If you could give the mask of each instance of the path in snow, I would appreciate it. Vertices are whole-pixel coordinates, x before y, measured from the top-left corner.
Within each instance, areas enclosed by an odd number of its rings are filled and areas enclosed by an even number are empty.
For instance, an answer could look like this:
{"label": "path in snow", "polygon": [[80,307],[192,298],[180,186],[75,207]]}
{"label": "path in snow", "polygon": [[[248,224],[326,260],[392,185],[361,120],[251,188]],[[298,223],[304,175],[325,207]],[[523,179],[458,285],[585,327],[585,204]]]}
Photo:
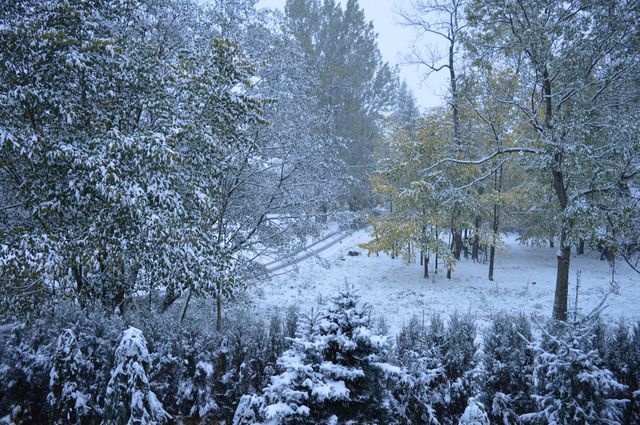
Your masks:
{"label": "path in snow", "polygon": [[[333,232],[319,240],[307,246],[301,250],[289,256],[271,262],[265,265],[266,273],[272,274],[283,269],[291,267],[303,261],[317,256],[333,246],[341,242],[355,233],[358,229],[354,230],[345,230]],[[315,247],[324,242],[328,242],[325,244],[311,250],[310,248]]]}

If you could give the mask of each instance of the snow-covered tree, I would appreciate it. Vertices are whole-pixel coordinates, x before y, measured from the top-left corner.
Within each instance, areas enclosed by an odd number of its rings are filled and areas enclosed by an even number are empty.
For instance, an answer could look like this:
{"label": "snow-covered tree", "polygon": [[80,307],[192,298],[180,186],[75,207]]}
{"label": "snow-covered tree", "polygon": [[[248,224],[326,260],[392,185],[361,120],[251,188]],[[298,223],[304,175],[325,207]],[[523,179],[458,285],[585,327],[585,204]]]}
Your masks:
{"label": "snow-covered tree", "polygon": [[343,382],[329,379],[318,369],[322,361],[322,352],[317,340],[320,333],[319,321],[321,316],[312,313],[308,315],[303,315],[299,317],[296,337],[292,341],[292,346],[278,360],[278,366],[285,370],[282,374],[272,377],[270,385],[264,389],[265,406],[263,412],[267,422],[288,424],[299,423],[315,423],[326,413],[317,408],[325,401],[330,399],[347,400],[349,393]]}
{"label": "snow-covered tree", "polygon": [[474,319],[469,315],[462,315],[455,313],[450,318],[444,338],[444,343],[441,347],[442,363],[448,381],[438,389],[443,392],[444,406],[443,416],[447,417],[454,421],[463,413],[467,406],[468,400],[473,394],[477,393],[477,378],[478,372],[476,368],[478,362],[477,353],[478,347],[475,342],[476,330]]}
{"label": "snow-covered tree", "polygon": [[468,404],[464,412],[459,421],[459,425],[489,425],[490,423],[488,416],[485,410],[484,405],[477,400],[473,397],[469,397]]}
{"label": "snow-covered tree", "polygon": [[594,316],[589,316],[578,324],[555,323],[553,331],[544,330],[544,341],[535,347],[537,353],[535,370],[536,382],[533,397],[536,403],[534,412],[521,415],[521,419],[526,423],[555,424],[559,425],[581,423],[619,424],[622,420],[626,401],[618,398],[627,388],[615,379],[612,372],[604,367],[604,363],[593,343]]}
{"label": "snow-covered tree", "polygon": [[259,416],[265,423],[282,424],[320,423],[333,421],[382,422],[390,420],[393,401],[387,382],[389,378],[400,374],[400,369],[382,361],[387,349],[387,338],[373,334],[370,328],[369,306],[361,303],[357,294],[352,289],[346,289],[330,300],[330,305],[319,315],[300,316],[297,336],[292,341],[292,346],[278,360],[278,365],[285,371],[271,379],[271,384],[264,389],[260,402],[245,396],[241,411],[236,412],[236,419],[250,417],[255,414],[255,406],[263,404],[259,411]]}
{"label": "snow-covered tree", "polygon": [[372,180],[375,191],[390,203],[391,211],[387,216],[374,217],[370,220],[374,228],[371,241],[362,246],[371,252],[386,252],[394,256],[401,256],[408,262],[413,262],[419,254],[424,262],[424,276],[428,277],[431,258],[435,256],[432,271],[437,273],[439,268],[445,268],[450,277],[456,261],[450,247],[443,238],[453,222],[462,218],[455,210],[470,199],[459,199],[455,202],[448,201],[451,182],[446,173],[440,173],[437,182],[426,181],[423,177],[423,170],[445,152],[448,131],[442,110],[436,110],[425,115],[420,119],[414,136],[406,132],[397,124],[391,125],[387,140],[389,151],[387,157],[382,159]]}
{"label": "snow-covered tree", "polygon": [[532,337],[529,321],[522,315],[516,317],[505,315],[494,316],[490,329],[483,339],[484,344],[483,357],[484,372],[482,384],[483,400],[490,418],[494,423],[507,425],[519,422],[519,415],[529,412],[532,406],[531,393],[533,382],[534,352],[528,344]]}
{"label": "snow-covered tree", "polygon": [[228,269],[230,259],[213,228],[219,213],[220,178],[238,167],[236,152],[253,144],[246,136],[246,129],[259,120],[259,100],[246,93],[252,70],[236,43],[224,39],[201,6],[168,0],[133,0],[129,2],[109,1],[92,4],[82,1],[9,2],[2,9],[2,74],[0,85],[2,99],[1,177],[13,214],[0,224],[7,235],[1,248],[0,264],[4,275],[12,277],[10,286],[3,281],[2,294],[17,300],[56,289],[56,296],[69,295],[83,303],[96,298],[121,311],[142,274],[171,293],[190,287],[199,292],[207,291]]}
{"label": "snow-covered tree", "polygon": [[467,407],[471,396],[477,393],[479,373],[476,367],[477,363],[474,322],[472,317],[453,314],[447,327],[440,316],[433,316],[428,325],[422,325],[414,317],[399,335],[397,346],[398,361],[403,368],[402,378],[394,382],[394,393],[397,405],[397,416],[402,418],[407,423],[421,423],[430,424],[457,423]]}
{"label": "snow-covered tree", "polygon": [[638,165],[640,154],[637,138],[640,105],[638,101],[637,62],[640,51],[636,42],[637,32],[628,30],[638,19],[638,8],[625,1],[566,2],[559,0],[502,1],[488,0],[471,0],[467,5],[468,36],[475,56],[489,71],[497,69],[515,78],[518,88],[512,96],[504,97],[498,92],[492,92],[500,102],[515,106],[513,124],[527,123],[529,128],[512,147],[491,149],[478,156],[445,159],[442,164],[455,164],[476,167],[486,166],[496,159],[516,159],[532,170],[544,170],[544,186],[550,190],[559,213],[555,215],[559,238],[556,285],[553,314],[556,319],[566,320],[571,248],[582,239],[604,238],[612,245],[620,245],[620,235],[634,233],[630,212],[637,206],[637,197],[630,190],[640,176]]}
{"label": "snow-covered tree", "polygon": [[50,374],[48,402],[51,406],[51,412],[53,423],[58,424],[78,424],[89,408],[87,403],[89,396],[82,391],[82,369],[84,365],[84,360],[75,335],[71,329],[65,329],[56,342],[56,349],[54,354],[53,363]]}
{"label": "snow-covered tree", "polygon": [[436,424],[440,423],[436,410],[439,404],[444,402],[441,392],[437,391],[438,386],[446,382],[446,376],[440,357],[439,334],[444,333],[444,325],[438,316],[433,316],[428,330],[414,315],[408,324],[402,329],[397,338],[396,345],[396,358],[399,364],[403,369],[403,373],[400,378],[394,382],[393,392],[396,404],[394,415],[404,423],[413,423]]}
{"label": "snow-covered tree", "polygon": [[381,137],[381,117],[392,106],[395,83],[393,72],[388,64],[384,62],[377,45],[373,24],[367,21],[363,10],[357,0],[350,0],[342,4],[333,0],[287,0],[285,7],[285,14],[292,33],[299,42],[305,54],[310,60],[310,69],[314,79],[320,83],[311,92],[318,98],[320,106],[331,114],[329,131],[332,136],[340,139],[344,145],[339,154],[347,164],[350,178],[348,202],[352,208],[362,207],[370,201],[368,173],[374,142]]}
{"label": "snow-covered tree", "polygon": [[393,114],[394,119],[399,123],[402,130],[411,135],[415,134],[418,121],[420,117],[420,112],[416,101],[415,96],[405,81],[402,81],[398,88],[396,96],[396,105]]}
{"label": "snow-covered tree", "polygon": [[195,367],[195,374],[193,380],[193,385],[195,393],[195,402],[192,407],[190,412],[190,417],[203,422],[209,421],[217,416],[219,408],[215,400],[216,382],[212,379],[214,374],[213,365],[207,362],[199,361]]}
{"label": "snow-covered tree", "polygon": [[260,423],[261,414],[260,413],[264,408],[265,399],[257,395],[243,395],[241,398],[236,410],[232,421],[232,425],[252,425]]}
{"label": "snow-covered tree", "polygon": [[607,339],[607,345],[605,359],[606,366],[614,375],[617,381],[626,386],[627,386],[626,397],[629,401],[624,414],[624,423],[635,423],[640,421],[640,401],[638,398],[638,390],[640,387],[640,348],[637,347],[640,340],[636,339],[640,336],[637,325],[634,330],[626,321],[621,320],[612,331]]}
{"label": "snow-covered tree", "polygon": [[369,421],[374,420],[383,421],[389,414],[390,395],[385,381],[388,377],[398,373],[398,369],[383,361],[388,349],[388,343],[386,337],[373,334],[371,329],[370,306],[361,302],[355,290],[347,288],[331,299],[329,305],[324,312],[320,325],[320,341],[322,345],[323,360],[319,370],[326,376],[337,381],[342,379],[349,395],[348,400],[331,399],[326,402],[327,408],[341,420]]}
{"label": "snow-covered tree", "polygon": [[115,363],[107,389],[105,406],[102,424],[106,425],[133,424],[141,424],[153,425],[166,423],[170,416],[165,410],[150,387],[147,376],[151,363],[146,341],[142,332],[138,329],[131,327],[124,331],[122,339],[115,352]]}

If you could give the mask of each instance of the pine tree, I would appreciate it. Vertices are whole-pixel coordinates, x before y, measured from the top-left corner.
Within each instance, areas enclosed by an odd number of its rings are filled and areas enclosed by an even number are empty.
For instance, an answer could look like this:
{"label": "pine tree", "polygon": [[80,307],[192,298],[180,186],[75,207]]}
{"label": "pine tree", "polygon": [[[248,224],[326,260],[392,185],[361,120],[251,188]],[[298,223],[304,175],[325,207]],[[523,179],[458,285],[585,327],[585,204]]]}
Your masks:
{"label": "pine tree", "polygon": [[237,407],[232,421],[232,425],[252,425],[260,423],[261,411],[265,408],[265,399],[257,395],[243,395]]}
{"label": "pine tree", "polygon": [[[440,392],[435,390],[446,381],[446,375],[439,356],[440,348],[435,341],[439,338],[435,336],[443,323],[438,316],[434,316],[429,331],[419,322],[417,317],[413,316],[408,324],[401,331],[398,336],[396,346],[396,357],[399,363],[403,368],[403,374],[400,379],[396,380],[393,392],[396,403],[394,415],[405,423],[440,424],[436,410],[438,405],[443,403]],[[428,334],[433,334],[434,338],[430,338]]]}
{"label": "pine tree", "polygon": [[493,423],[505,425],[519,423],[519,415],[529,412],[532,406],[532,401],[530,396],[533,384],[534,352],[529,345],[532,337],[529,321],[522,315],[515,317],[502,314],[494,317],[491,327],[484,339],[484,373],[482,385],[484,405],[488,407],[489,417]]}
{"label": "pine tree", "polygon": [[383,358],[386,354],[388,345],[387,338],[373,334],[370,328],[370,306],[359,301],[359,295],[352,289],[347,288],[331,299],[330,303],[324,313],[320,325],[320,342],[322,346],[323,360],[319,370],[331,379],[342,380],[348,391],[348,400],[329,400],[326,407],[341,420],[372,421],[384,421],[389,415],[390,394],[385,384],[386,376],[400,372],[397,368],[383,362]]}
{"label": "pine tree", "polygon": [[578,423],[590,423],[617,424],[621,422],[624,410],[625,401],[617,398],[627,388],[615,379],[612,372],[605,368],[602,360],[594,344],[593,335],[596,320],[593,316],[589,316],[581,322],[573,325],[561,322],[554,323],[554,328],[551,332],[543,330],[545,338],[542,343],[536,346],[537,354],[535,371],[537,383],[533,397],[536,403],[534,412],[522,415],[521,419],[527,423],[568,425]]}
{"label": "pine tree", "polygon": [[282,374],[272,377],[271,383],[263,392],[265,403],[263,414],[267,421],[285,424],[310,424],[315,423],[323,417],[324,412],[317,408],[325,401],[329,399],[348,399],[348,392],[343,383],[327,379],[319,370],[322,359],[322,352],[317,340],[320,333],[319,323],[320,319],[319,314],[299,315],[296,338],[292,339],[292,346],[277,360],[278,366],[285,370]]}
{"label": "pine tree", "polygon": [[[393,402],[387,379],[401,375],[400,369],[383,361],[388,349],[387,339],[372,333],[370,329],[370,309],[368,305],[360,303],[358,295],[352,289],[346,289],[330,300],[330,305],[319,315],[300,316],[297,337],[292,340],[292,346],[278,360],[278,364],[285,372],[271,378],[271,384],[264,390],[261,400],[264,405],[260,410],[260,417],[268,423],[280,424],[329,423],[336,420],[375,423],[387,423],[391,416]],[[245,397],[242,408],[244,413],[236,411],[236,417],[252,416],[252,407],[262,403]]]}
{"label": "pine tree", "polygon": [[468,404],[462,416],[459,421],[459,425],[491,425],[487,414],[485,410],[484,405],[477,400],[473,397],[469,397]]}
{"label": "pine tree", "polygon": [[214,372],[212,363],[200,361],[195,365],[195,372],[193,380],[193,386],[195,394],[195,401],[190,412],[190,417],[196,420],[203,422],[209,421],[218,414],[219,408],[215,400],[216,383],[213,380]]}
{"label": "pine tree", "polygon": [[150,388],[147,376],[151,363],[146,341],[142,332],[133,326],[124,331],[122,339],[115,352],[115,363],[107,389],[106,404],[102,424],[107,425],[135,424],[146,425],[164,424],[171,418]]}
{"label": "pine tree", "polygon": [[624,414],[624,423],[637,423],[640,419],[640,405],[637,396],[637,392],[640,387],[640,373],[637,371],[640,366],[640,350],[638,347],[638,328],[632,329],[626,321],[620,320],[608,339],[605,360],[607,369],[611,370],[617,380],[622,384],[627,386],[626,397],[629,401]]}
{"label": "pine tree", "polygon": [[370,196],[365,189],[370,188],[365,166],[369,165],[374,141],[381,137],[380,121],[384,113],[392,105],[395,82],[393,73],[388,64],[383,61],[377,45],[373,24],[367,20],[357,0],[349,0],[341,4],[333,0],[286,0],[285,14],[292,33],[310,60],[312,75],[320,82],[313,92],[319,99],[321,108],[330,112],[333,128],[329,129],[333,136],[341,139],[345,146],[340,153],[345,162],[350,168],[351,179],[349,201],[351,208],[360,207],[370,202]]}
{"label": "pine tree", "polygon": [[462,415],[467,406],[469,397],[476,392],[476,370],[477,360],[476,353],[478,348],[475,342],[476,330],[473,318],[468,315],[461,315],[454,313],[449,320],[442,349],[442,358],[443,366],[447,379],[446,385],[439,387],[443,393],[445,402],[443,416],[454,421]]}
{"label": "pine tree", "polygon": [[84,364],[84,360],[74,333],[71,329],[65,329],[56,342],[56,349],[53,360],[53,365],[51,369],[49,382],[50,392],[47,398],[51,408],[51,417],[54,424],[78,424],[87,412],[88,408],[87,404],[89,396],[81,391],[81,370]]}

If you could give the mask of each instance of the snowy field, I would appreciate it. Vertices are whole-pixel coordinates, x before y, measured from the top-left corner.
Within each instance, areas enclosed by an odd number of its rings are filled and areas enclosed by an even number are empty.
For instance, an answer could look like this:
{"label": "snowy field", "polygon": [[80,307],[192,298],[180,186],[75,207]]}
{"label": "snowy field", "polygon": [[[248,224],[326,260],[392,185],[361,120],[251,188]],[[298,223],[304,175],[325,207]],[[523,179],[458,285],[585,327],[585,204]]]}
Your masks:
{"label": "snowy field", "polygon": [[[494,283],[487,279],[487,265],[463,259],[458,263],[449,281],[443,271],[426,279],[422,279],[422,267],[418,264],[407,264],[400,259],[392,259],[384,254],[368,256],[358,245],[368,241],[370,229],[358,231],[318,253],[296,264],[278,271],[276,276],[250,290],[250,296],[260,308],[268,310],[282,309],[294,304],[303,311],[320,306],[346,282],[358,289],[363,299],[372,306],[374,317],[384,316],[392,335],[413,315],[428,317],[435,313],[447,316],[454,312],[471,313],[480,321],[496,312],[524,313],[528,315],[550,316],[553,303],[556,268],[556,249],[522,246],[512,234],[506,238],[507,251],[497,254]],[[587,252],[585,256],[572,256],[570,287],[570,314],[574,312],[576,272],[580,270],[579,313],[588,313],[608,295],[604,317],[612,321],[620,317],[636,320],[640,319],[640,276],[623,263],[617,262],[615,275],[616,289],[612,292],[610,265],[605,261],[600,261],[598,252]],[[359,251],[361,255],[354,257],[346,255],[349,250]]]}

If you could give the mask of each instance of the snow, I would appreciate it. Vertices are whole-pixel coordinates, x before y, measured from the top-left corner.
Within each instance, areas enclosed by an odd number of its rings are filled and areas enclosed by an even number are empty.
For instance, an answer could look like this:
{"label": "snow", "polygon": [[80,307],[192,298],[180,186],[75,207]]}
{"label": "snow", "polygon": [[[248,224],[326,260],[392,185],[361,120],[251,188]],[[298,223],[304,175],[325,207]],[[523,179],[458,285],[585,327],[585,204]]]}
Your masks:
{"label": "snow", "polygon": [[[358,245],[369,241],[369,229],[358,231],[312,257],[291,266],[250,291],[257,307],[269,310],[282,310],[291,305],[297,306],[303,311],[317,309],[346,284],[352,285],[359,291],[362,301],[372,306],[372,318],[384,317],[392,336],[414,315],[428,318],[433,314],[441,314],[448,318],[453,312],[472,313],[482,322],[496,312],[519,313],[547,317],[551,314],[554,296],[557,260],[555,248],[522,246],[516,239],[516,235],[511,234],[504,238],[506,252],[499,252],[496,257],[495,279],[492,283],[487,279],[488,265],[463,259],[456,264],[451,280],[447,280],[442,267],[438,274],[433,274],[433,257],[430,264],[431,277],[422,279],[422,266],[415,263],[408,265],[400,259],[392,259],[384,254],[370,256]],[[587,314],[608,295],[604,317],[613,320],[619,317],[635,320],[640,320],[640,307],[635,300],[640,299],[640,276],[620,261],[616,265],[615,284],[611,286],[611,270],[608,262],[599,260],[599,253],[587,251],[585,256],[575,256],[572,252],[569,301],[569,311],[573,312],[576,272],[580,270],[579,314]],[[361,255],[353,257],[347,255],[347,251],[359,251]]]}
{"label": "snow", "polygon": [[403,372],[402,368],[387,363],[377,362],[376,362],[371,363],[385,373],[385,375],[389,375],[402,376]]}
{"label": "snow", "polygon": [[346,387],[344,381],[331,381],[321,384],[315,385],[312,390],[312,396],[316,398],[320,402],[327,400],[334,399],[338,400],[341,399],[348,399],[349,395],[349,391]]}
{"label": "snow", "polygon": [[489,425],[489,421],[481,403],[477,402],[475,398],[471,397],[468,402],[468,405],[464,412],[463,416],[460,419],[459,425]]}

